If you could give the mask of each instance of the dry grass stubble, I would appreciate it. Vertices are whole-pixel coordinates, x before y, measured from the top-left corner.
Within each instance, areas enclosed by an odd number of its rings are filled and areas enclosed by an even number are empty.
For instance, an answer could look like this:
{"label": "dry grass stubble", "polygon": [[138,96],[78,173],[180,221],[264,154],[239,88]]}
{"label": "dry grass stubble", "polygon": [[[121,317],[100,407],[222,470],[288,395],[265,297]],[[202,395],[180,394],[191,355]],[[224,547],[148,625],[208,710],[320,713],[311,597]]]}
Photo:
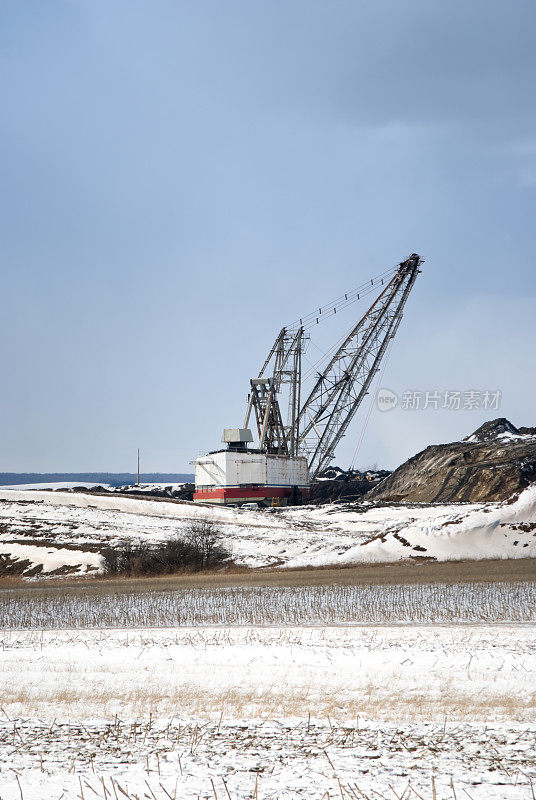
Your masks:
{"label": "dry grass stubble", "polygon": [[520,722],[536,720],[536,670],[532,627],[465,628],[452,626],[441,629],[289,629],[282,631],[264,629],[178,632],[52,632],[41,635],[29,632],[6,635],[0,665],[1,703],[10,716],[75,719],[120,716],[141,717],[150,712],[162,716],[224,715],[228,718],[302,717],[306,712],[321,718],[353,719],[357,716],[389,720],[457,719],[461,720],[506,719]]}

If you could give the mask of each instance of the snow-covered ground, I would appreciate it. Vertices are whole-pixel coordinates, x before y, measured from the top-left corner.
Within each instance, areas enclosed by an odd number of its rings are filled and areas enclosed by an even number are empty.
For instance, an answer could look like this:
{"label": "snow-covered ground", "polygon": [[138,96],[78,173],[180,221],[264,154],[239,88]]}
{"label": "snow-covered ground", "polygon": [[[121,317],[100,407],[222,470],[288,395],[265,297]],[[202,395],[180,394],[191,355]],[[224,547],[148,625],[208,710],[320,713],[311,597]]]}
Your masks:
{"label": "snow-covered ground", "polygon": [[0,668],[2,719],[0,726],[0,796],[5,800],[152,798],[272,799],[287,798],[399,798],[501,800],[533,798],[531,781],[536,781],[536,659],[534,626],[451,626],[439,627],[244,628],[89,631],[10,632],[2,634]]}
{"label": "snow-covered ground", "polygon": [[[466,624],[474,620],[535,620],[535,583],[399,586],[239,587],[121,594],[48,589],[3,590],[0,644],[0,800],[179,800],[288,800],[299,797],[315,800],[416,800],[532,800],[536,776],[536,628],[534,624]],[[0,555],[27,561],[27,575],[41,563],[48,575],[99,570],[102,548],[129,540],[158,542],[182,533],[194,518],[216,522],[237,561],[251,566],[391,562],[412,556],[442,559],[536,556],[536,490],[533,486],[512,503],[496,504],[356,508],[338,505],[266,511],[200,507],[187,503],[54,492],[0,491]],[[368,626],[344,623],[366,618]],[[428,626],[431,619],[452,624]]]}
{"label": "snow-covered ground", "polygon": [[276,565],[290,567],[367,562],[387,562],[423,557],[445,560],[452,559],[513,558],[536,556],[536,485],[524,491],[514,503],[506,503],[390,506],[384,507],[331,505],[259,510],[198,506],[191,503],[41,491],[0,491],[0,556],[20,561],[27,560],[26,573],[43,575],[96,572],[102,565],[101,549],[129,540],[158,542],[180,534],[193,519],[209,519],[220,527],[224,541],[238,563],[253,567]]}
{"label": "snow-covered ground", "polygon": [[27,490],[61,490],[70,489],[76,487],[91,488],[96,486],[100,486],[104,488],[108,488],[108,484],[97,483],[93,482],[73,482],[66,481],[64,482],[50,482],[22,484],[17,484],[0,486],[0,490],[16,491]]}
{"label": "snow-covered ground", "polygon": [[453,558],[520,557],[536,554],[536,486],[525,491],[515,503],[371,508],[364,510],[336,505],[286,509],[274,512],[202,507],[187,503],[146,501],[131,498],[48,492],[11,491],[0,494],[0,552],[35,563],[34,555],[25,550],[27,544],[47,543],[43,553],[44,572],[56,569],[55,548],[75,548],[83,569],[95,567],[95,553],[104,546],[110,546],[126,539],[158,541],[179,534],[192,519],[209,519],[221,526],[225,542],[232,550],[235,560],[250,566],[282,565],[295,566],[395,560],[418,556],[434,557],[440,560]]}

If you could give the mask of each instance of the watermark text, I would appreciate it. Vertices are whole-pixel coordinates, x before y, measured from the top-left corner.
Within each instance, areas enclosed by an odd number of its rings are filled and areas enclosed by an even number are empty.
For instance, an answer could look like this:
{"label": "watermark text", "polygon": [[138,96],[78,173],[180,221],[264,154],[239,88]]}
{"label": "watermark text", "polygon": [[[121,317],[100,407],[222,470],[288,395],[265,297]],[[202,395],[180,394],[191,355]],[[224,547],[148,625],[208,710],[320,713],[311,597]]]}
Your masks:
{"label": "watermark text", "polygon": [[406,390],[398,394],[387,388],[380,388],[376,395],[376,404],[378,409],[382,411],[388,411],[398,407],[404,410],[487,410],[495,411],[499,409],[502,395],[501,390]]}

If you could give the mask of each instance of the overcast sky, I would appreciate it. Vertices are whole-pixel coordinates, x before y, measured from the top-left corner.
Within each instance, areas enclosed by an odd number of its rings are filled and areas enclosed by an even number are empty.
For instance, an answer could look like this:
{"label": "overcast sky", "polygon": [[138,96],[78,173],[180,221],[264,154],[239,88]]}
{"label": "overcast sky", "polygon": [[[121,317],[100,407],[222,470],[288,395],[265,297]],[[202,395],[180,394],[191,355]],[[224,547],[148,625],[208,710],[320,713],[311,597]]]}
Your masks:
{"label": "overcast sky", "polygon": [[[507,416],[515,425],[536,425],[535,393],[536,6],[532,0],[448,0],[266,0],[171,2],[160,0],[51,0],[45,2],[3,2],[0,11],[0,114],[1,387],[0,471],[135,470],[136,447],[142,447],[142,469],[183,472],[198,453],[218,447],[222,428],[242,425],[248,388],[280,327],[418,251],[427,259],[408,304],[381,384],[393,391],[502,391],[500,410],[372,410],[356,463],[393,467],[428,444],[459,439],[493,416]],[[367,402],[337,451],[337,464],[351,464],[368,409]],[[346,317],[322,328],[320,346],[328,346],[362,310],[354,306]]]}

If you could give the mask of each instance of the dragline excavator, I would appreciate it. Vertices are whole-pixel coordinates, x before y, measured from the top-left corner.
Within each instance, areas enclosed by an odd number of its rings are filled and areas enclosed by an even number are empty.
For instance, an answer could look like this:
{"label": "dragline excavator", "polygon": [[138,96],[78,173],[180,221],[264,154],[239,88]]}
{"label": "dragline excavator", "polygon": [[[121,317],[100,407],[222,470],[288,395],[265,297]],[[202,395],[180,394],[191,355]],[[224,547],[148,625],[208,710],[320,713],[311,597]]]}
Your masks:
{"label": "dragline excavator", "polygon": [[[424,260],[415,253],[400,264],[281,330],[257,376],[251,379],[246,413],[243,428],[224,429],[222,442],[228,446],[195,459],[195,501],[225,504],[241,504],[254,502],[262,504],[286,504],[307,501],[310,483],[334,460],[336,448],[369,390],[401,321],[405,304]],[[379,289],[379,294],[356,324],[309,369],[303,370],[302,365],[311,329],[351,305],[377,294]],[[256,447],[251,446],[254,441],[252,429],[257,433]]]}

